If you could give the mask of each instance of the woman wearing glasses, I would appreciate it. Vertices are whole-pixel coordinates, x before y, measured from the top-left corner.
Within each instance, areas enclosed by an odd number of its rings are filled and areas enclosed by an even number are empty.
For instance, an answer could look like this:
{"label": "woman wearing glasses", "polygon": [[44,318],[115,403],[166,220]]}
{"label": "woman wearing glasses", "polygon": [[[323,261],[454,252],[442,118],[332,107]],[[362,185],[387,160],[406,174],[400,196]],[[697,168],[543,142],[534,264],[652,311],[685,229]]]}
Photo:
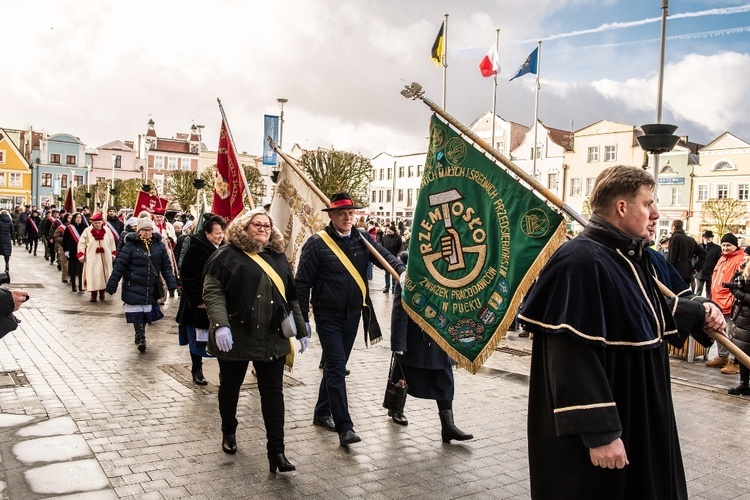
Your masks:
{"label": "woman wearing glasses", "polygon": [[298,305],[293,276],[283,251],[285,247],[283,238],[263,209],[259,208],[238,217],[227,228],[226,245],[216,250],[206,264],[203,297],[210,323],[208,350],[218,358],[220,373],[219,404],[223,437],[222,448],[225,453],[234,454],[237,450],[235,435],[238,423],[236,416],[240,387],[246,375],[248,364],[252,361],[256,373],[267,440],[267,449],[270,471],[288,472],[296,469],[285,457],[284,436],[284,403],[282,381],[286,357],[291,353],[290,341],[287,337],[295,334],[288,330],[285,338],[282,322],[290,310],[302,352],[306,349],[308,340],[305,325]]}
{"label": "woman wearing glasses", "polygon": [[142,354],[146,349],[146,325],[165,317],[157,304],[156,287],[162,285],[157,278],[159,274],[163,277],[169,290],[175,290],[177,285],[169,257],[160,234],[154,234],[152,221],[147,217],[138,218],[137,231],[126,234],[124,245],[115,262],[113,271],[107,283],[106,291],[112,296],[117,290],[119,280],[123,279],[122,299],[125,304],[126,321],[133,324],[135,332],[135,343]]}

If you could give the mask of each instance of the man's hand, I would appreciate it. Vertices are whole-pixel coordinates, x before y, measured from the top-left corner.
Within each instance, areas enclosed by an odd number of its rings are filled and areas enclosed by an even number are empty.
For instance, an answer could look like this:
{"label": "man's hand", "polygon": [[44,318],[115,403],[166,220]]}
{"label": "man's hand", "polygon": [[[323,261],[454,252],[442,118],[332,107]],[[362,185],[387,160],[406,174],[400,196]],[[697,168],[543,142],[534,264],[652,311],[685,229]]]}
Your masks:
{"label": "man's hand", "polygon": [[18,311],[23,303],[29,299],[29,296],[27,292],[23,290],[10,290],[14,303],[14,311]]}
{"label": "man's hand", "polygon": [[589,449],[591,462],[594,466],[612,469],[621,469],[629,464],[623,442],[619,437],[613,442],[603,446]]}
{"label": "man's hand", "polygon": [[726,322],[720,309],[715,304],[708,302],[704,302],[705,314],[704,326],[709,329],[721,332],[726,336],[725,330],[726,326]]}

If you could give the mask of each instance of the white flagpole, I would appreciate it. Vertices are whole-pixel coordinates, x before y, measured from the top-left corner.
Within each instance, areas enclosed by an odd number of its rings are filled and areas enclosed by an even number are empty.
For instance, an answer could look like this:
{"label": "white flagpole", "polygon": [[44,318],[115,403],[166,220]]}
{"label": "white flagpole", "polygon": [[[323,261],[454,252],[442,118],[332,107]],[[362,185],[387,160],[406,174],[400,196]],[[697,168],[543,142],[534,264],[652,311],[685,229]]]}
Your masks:
{"label": "white flagpole", "polygon": [[[661,18],[660,49],[660,56],[658,78],[657,107],[656,124],[661,123],[662,117],[663,86],[664,76],[665,52],[666,28],[666,24],[668,13],[668,0],[661,0],[662,17]],[[659,161],[660,157],[658,152],[653,155],[654,170],[653,168],[653,175],[658,191]]]}
{"label": "white flagpole", "polygon": [[538,41],[536,77],[535,111],[534,118],[534,142],[532,150],[533,152],[533,163],[532,176],[536,181],[537,173],[537,155],[538,127],[538,113],[539,101],[540,79],[541,57],[541,47],[542,41]]}
{"label": "white flagpole", "polygon": [[[491,142],[491,146],[495,148],[496,117],[497,85],[497,73],[495,73],[493,80],[492,111],[492,123]],[[500,29],[496,29],[496,53],[499,53],[499,39]]]}
{"label": "white flagpole", "polygon": [[446,109],[446,100],[447,78],[447,51],[448,29],[448,14],[444,14],[443,35],[443,53],[441,56],[441,63],[443,67],[443,75],[442,98],[442,105],[443,109]]}

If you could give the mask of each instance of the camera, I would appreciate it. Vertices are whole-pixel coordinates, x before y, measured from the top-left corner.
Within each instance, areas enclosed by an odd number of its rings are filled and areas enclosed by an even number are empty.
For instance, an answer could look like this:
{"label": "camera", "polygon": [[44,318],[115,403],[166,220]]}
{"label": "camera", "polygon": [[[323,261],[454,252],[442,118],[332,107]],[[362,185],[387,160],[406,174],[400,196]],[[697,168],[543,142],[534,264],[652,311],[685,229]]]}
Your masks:
{"label": "camera", "polygon": [[730,282],[722,282],[722,287],[726,288],[734,292],[741,289],[745,289],[746,281],[743,275],[738,275]]}
{"label": "camera", "polygon": [[5,272],[0,272],[0,285],[10,284],[10,278],[9,273]]}

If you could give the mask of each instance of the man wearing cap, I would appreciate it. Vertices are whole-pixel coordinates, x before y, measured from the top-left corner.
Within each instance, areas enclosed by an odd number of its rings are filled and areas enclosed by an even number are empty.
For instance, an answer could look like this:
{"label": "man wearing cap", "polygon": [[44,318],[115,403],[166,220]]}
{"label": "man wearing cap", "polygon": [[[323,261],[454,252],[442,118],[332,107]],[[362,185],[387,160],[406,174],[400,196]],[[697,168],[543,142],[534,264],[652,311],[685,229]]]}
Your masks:
{"label": "man wearing cap", "polygon": [[116,255],[116,244],[110,228],[105,227],[102,214],[98,212],[90,217],[90,225],[81,234],[78,244],[77,256],[79,261],[83,263],[82,282],[84,289],[91,294],[90,302],[97,302],[97,293],[100,301],[104,301],[107,282],[112,272],[113,262]]}
{"label": "man wearing cap", "polygon": [[348,408],[345,377],[347,362],[355,341],[360,319],[362,318],[367,343],[380,341],[381,334],[373,312],[368,290],[367,263],[371,262],[382,268],[373,255],[368,251],[367,242],[394,268],[399,275],[405,271],[405,265],[364,232],[360,232],[354,226],[356,205],[347,193],[333,194],[329,208],[323,210],[329,214],[330,223],[326,228],[309,238],[302,249],[295,280],[300,307],[309,331],[309,314],[312,306],[324,358],[324,370],[313,420],[314,424],[339,433],[340,444],[344,446],[361,441],[355,432]]}
{"label": "man wearing cap", "polygon": [[690,236],[685,233],[682,220],[674,220],[672,224],[672,234],[669,244],[669,251],[667,255],[667,259],[677,270],[681,277],[689,287],[693,288],[693,278],[701,269],[704,263],[706,256],[706,252],[701,245]]}
{"label": "man wearing cap", "polygon": [[[743,259],[744,252],[739,246],[737,237],[731,233],[727,233],[721,239],[721,249],[722,253],[713,271],[711,284],[712,294],[712,300],[720,309],[726,321],[726,331],[728,339],[732,339],[734,332],[734,324],[731,317],[734,296],[732,290],[722,286],[722,283],[728,283],[733,280],[735,272],[739,270]],[[721,372],[725,374],[736,374],[740,372],[735,360],[730,359],[730,354],[728,350],[718,343],[718,357],[705,363],[707,367],[721,368]]]}
{"label": "man wearing cap", "polygon": [[710,301],[711,297],[711,282],[713,271],[722,253],[721,247],[713,242],[714,233],[710,230],[705,230],[702,236],[703,241],[701,245],[705,250],[707,255],[702,268],[697,277],[695,295],[702,295],[705,285],[705,295]]}

